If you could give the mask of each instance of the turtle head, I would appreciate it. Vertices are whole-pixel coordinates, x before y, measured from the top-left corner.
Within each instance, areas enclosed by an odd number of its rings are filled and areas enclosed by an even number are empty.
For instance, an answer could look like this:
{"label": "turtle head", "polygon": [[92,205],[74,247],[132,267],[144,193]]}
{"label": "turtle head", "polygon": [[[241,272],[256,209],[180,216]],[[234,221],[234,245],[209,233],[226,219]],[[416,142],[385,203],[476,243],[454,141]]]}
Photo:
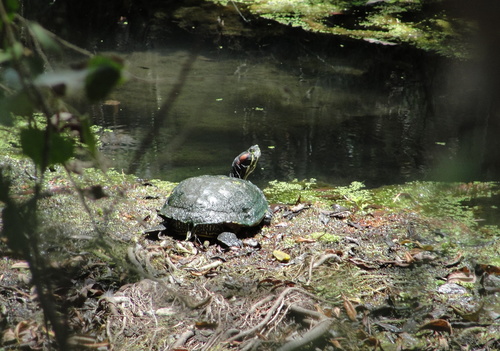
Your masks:
{"label": "turtle head", "polygon": [[261,151],[258,145],[254,145],[247,150],[238,155],[233,161],[231,171],[229,176],[237,178],[246,179],[250,173],[252,173],[256,167],[257,162],[261,155]]}

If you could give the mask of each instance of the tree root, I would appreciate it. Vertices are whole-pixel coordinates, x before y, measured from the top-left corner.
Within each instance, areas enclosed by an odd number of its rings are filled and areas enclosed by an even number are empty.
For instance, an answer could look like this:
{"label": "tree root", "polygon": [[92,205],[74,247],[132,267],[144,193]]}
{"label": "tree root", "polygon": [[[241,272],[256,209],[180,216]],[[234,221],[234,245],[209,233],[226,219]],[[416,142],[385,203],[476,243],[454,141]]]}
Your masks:
{"label": "tree root", "polygon": [[169,349],[172,350],[178,349],[184,345],[188,339],[195,335],[194,331],[190,329],[181,334],[179,338],[173,343]]}
{"label": "tree root", "polygon": [[320,320],[325,318],[325,315],[319,312],[307,309],[302,307],[295,304],[292,304],[288,306],[289,310],[305,316],[308,316],[313,317]]}
{"label": "tree root", "polygon": [[226,340],[226,342],[231,342],[243,338],[252,334],[265,327],[272,318],[277,311],[282,307],[283,301],[286,295],[294,291],[302,291],[298,288],[291,287],[285,289],[278,297],[275,302],[269,310],[264,318],[260,323],[253,327],[244,331],[242,331]]}
{"label": "tree root", "polygon": [[299,339],[291,341],[280,347],[277,351],[293,351],[302,349],[306,344],[311,343],[323,337],[324,335],[329,329],[333,321],[333,319],[328,318],[324,318],[311,329],[307,332]]}

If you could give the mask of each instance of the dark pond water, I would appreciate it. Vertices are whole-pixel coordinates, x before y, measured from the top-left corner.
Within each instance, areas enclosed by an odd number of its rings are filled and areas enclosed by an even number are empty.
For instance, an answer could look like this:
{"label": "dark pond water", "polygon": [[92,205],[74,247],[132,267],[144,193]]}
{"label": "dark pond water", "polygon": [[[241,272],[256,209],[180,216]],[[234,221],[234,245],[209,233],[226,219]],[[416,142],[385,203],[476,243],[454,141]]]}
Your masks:
{"label": "dark pond water", "polygon": [[472,64],[441,59],[402,48],[329,41],[312,43],[283,37],[253,50],[227,51],[213,45],[195,49],[196,45],[167,43],[164,48],[119,53],[129,63],[130,80],[112,95],[113,102],[94,107],[92,111],[95,122],[114,131],[103,136],[104,150],[114,168],[136,174],[140,177],[179,181],[187,177],[202,174],[226,174],[234,157],[250,145],[259,144],[263,154],[252,180],[261,184],[273,179],[284,180],[316,178],[319,182],[337,185],[357,180],[372,186],[415,180],[499,180],[498,150],[493,149],[500,127],[491,121],[490,102],[485,96],[483,77],[479,67]]}

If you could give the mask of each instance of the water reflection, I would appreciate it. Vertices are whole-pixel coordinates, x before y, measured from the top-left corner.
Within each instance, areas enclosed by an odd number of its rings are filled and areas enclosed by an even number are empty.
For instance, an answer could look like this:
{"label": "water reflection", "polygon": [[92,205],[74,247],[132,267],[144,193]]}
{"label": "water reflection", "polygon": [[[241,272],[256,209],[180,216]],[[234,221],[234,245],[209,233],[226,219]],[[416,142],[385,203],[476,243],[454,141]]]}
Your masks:
{"label": "water reflection", "polygon": [[[436,71],[436,66],[419,59],[387,60],[387,53],[366,52],[339,46],[337,54],[322,55],[309,50],[296,57],[280,57],[271,48],[257,54],[224,55],[209,48],[195,54],[189,50],[160,50],[125,54],[133,78],[113,95],[114,105],[105,105],[93,111],[96,122],[115,131],[115,136],[106,136],[104,152],[112,159],[112,165],[119,169],[133,169],[138,176],[176,181],[199,174],[226,174],[234,156],[251,145],[260,144],[263,154],[258,169],[252,176],[257,183],[275,179],[284,180],[314,178],[330,184],[345,184],[357,179],[373,186],[410,180],[440,178],[439,167],[449,170],[454,167],[463,181],[486,176],[480,173],[468,174],[470,167],[478,167],[478,159],[470,154],[484,152],[484,145],[462,159],[465,147],[483,139],[485,130],[469,124],[474,133],[469,135],[462,126],[462,120],[484,119],[485,107],[470,104],[476,95],[449,86],[449,77],[467,70],[458,63],[446,72]],[[178,79],[184,68],[186,79]],[[140,145],[145,139],[147,147],[144,151]],[[464,119],[464,106],[470,106]],[[465,137],[473,138],[464,144]]]}

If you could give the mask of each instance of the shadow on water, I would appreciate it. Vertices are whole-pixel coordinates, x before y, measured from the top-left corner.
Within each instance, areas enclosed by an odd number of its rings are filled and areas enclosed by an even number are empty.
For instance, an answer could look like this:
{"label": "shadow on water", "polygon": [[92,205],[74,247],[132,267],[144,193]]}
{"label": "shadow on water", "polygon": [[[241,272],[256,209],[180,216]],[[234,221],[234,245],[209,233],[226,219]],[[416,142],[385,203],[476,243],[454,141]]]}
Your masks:
{"label": "shadow on water", "polygon": [[[104,136],[105,145],[104,152],[113,160],[112,165],[119,169],[130,169],[140,176],[179,181],[186,177],[201,174],[226,174],[235,155],[252,144],[259,144],[263,151],[259,170],[254,177],[258,181],[314,178],[330,184],[344,184],[358,179],[371,186],[421,179],[449,179],[449,174],[461,181],[492,177],[479,169],[483,160],[487,113],[478,98],[480,82],[475,82],[467,64],[457,62],[435,63],[428,57],[407,53],[399,56],[386,50],[355,44],[330,43],[328,50],[319,51],[301,44],[287,57],[283,43],[277,41],[261,50],[234,54],[212,48],[204,49],[193,59],[191,49],[173,48],[130,52],[123,55],[128,62],[132,79],[111,97],[118,105],[104,105],[94,112],[96,123],[115,130],[114,134]],[[192,59],[180,91],[176,92],[180,73]],[[146,137],[148,147],[144,149],[138,144]],[[162,113],[168,98],[168,113]]]}

